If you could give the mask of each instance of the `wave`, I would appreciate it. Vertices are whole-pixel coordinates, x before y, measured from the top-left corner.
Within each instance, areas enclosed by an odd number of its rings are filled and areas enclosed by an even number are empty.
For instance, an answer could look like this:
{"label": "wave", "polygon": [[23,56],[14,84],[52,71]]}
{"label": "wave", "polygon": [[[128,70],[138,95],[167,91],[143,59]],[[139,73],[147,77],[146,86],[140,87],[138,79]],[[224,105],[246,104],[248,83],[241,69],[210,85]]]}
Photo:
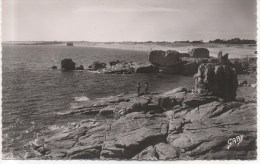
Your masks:
{"label": "wave", "polygon": [[73,100],[77,102],[82,102],[91,100],[89,98],[85,96],[80,96],[82,97],[74,97]]}

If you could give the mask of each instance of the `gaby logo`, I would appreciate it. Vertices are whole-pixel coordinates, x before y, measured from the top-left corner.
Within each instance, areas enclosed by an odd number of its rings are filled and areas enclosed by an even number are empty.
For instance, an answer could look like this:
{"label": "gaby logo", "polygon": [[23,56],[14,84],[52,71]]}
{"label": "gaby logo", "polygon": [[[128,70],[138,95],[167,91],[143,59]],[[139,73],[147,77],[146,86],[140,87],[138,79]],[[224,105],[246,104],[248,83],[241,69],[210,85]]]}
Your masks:
{"label": "gaby logo", "polygon": [[238,145],[242,142],[243,138],[243,135],[240,135],[233,138],[230,138],[227,142],[228,144],[227,149],[228,149],[233,145],[235,145],[240,146]]}

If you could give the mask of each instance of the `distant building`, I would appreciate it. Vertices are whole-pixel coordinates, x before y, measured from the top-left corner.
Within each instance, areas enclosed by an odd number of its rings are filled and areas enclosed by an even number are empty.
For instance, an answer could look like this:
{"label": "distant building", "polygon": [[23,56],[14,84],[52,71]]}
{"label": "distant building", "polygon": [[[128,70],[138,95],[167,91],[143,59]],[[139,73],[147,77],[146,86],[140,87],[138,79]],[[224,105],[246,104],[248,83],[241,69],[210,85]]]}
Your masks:
{"label": "distant building", "polygon": [[67,42],[67,46],[73,46],[73,42]]}

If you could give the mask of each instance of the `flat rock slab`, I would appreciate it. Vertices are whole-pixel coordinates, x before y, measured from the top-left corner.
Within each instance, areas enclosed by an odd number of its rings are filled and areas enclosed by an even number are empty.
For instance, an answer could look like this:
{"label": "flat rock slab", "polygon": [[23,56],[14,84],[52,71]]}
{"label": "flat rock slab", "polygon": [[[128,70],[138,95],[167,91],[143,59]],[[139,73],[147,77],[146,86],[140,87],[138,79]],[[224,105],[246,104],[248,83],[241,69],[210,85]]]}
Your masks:
{"label": "flat rock slab", "polygon": [[238,102],[232,102],[223,104],[219,104],[216,102],[212,102],[214,103],[205,104],[202,108],[200,113],[197,108],[193,109],[190,113],[185,115],[187,119],[191,119],[191,123],[185,125],[180,133],[170,133],[167,138],[167,142],[173,147],[181,150],[180,159],[255,159],[256,157],[256,104],[253,103],[249,104],[242,104]]}
{"label": "flat rock slab", "polygon": [[[106,113],[116,112],[121,116],[115,121],[109,121],[85,120],[75,123],[68,129],[54,131],[54,135],[41,137],[32,142],[31,145],[33,152],[28,152],[27,157],[38,159],[124,159],[147,160],[178,160],[211,159],[256,159],[256,103],[235,101],[231,102],[220,102],[217,97],[207,96],[198,96],[191,93],[182,88],[178,88],[163,95],[153,96],[151,101],[149,96],[133,97],[135,96],[125,96],[113,97],[100,101],[98,106],[99,111]],[[182,104],[176,105],[169,110],[161,114],[143,110],[147,109],[160,107],[156,103],[160,97],[164,96],[176,99],[181,93],[183,99]],[[122,115],[120,112],[125,111]]]}
{"label": "flat rock slab", "polygon": [[82,121],[78,127],[80,128],[71,129],[67,132],[60,132],[51,137],[47,137],[44,139],[44,143],[37,146],[36,151],[43,149],[40,153],[44,156],[48,156],[55,159],[113,159],[111,158],[127,159],[131,158],[139,152],[146,148],[147,146],[156,144],[156,143],[165,141],[168,133],[168,121],[164,115],[155,115],[143,114],[138,112],[134,112],[123,117],[112,123],[99,122],[91,121]]}

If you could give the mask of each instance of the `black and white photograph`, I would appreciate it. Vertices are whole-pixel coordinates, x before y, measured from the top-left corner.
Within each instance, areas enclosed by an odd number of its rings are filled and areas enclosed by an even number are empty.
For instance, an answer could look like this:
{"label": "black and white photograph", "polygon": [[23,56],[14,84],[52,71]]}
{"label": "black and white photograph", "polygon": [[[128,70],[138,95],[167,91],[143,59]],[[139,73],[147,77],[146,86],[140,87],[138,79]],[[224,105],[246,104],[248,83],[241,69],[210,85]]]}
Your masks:
{"label": "black and white photograph", "polygon": [[1,156],[2,160],[39,160],[44,161],[65,160],[108,161],[173,161],[244,160],[257,161],[257,143],[257,72],[257,0],[2,0],[1,37],[2,60],[1,73],[2,87]]}

